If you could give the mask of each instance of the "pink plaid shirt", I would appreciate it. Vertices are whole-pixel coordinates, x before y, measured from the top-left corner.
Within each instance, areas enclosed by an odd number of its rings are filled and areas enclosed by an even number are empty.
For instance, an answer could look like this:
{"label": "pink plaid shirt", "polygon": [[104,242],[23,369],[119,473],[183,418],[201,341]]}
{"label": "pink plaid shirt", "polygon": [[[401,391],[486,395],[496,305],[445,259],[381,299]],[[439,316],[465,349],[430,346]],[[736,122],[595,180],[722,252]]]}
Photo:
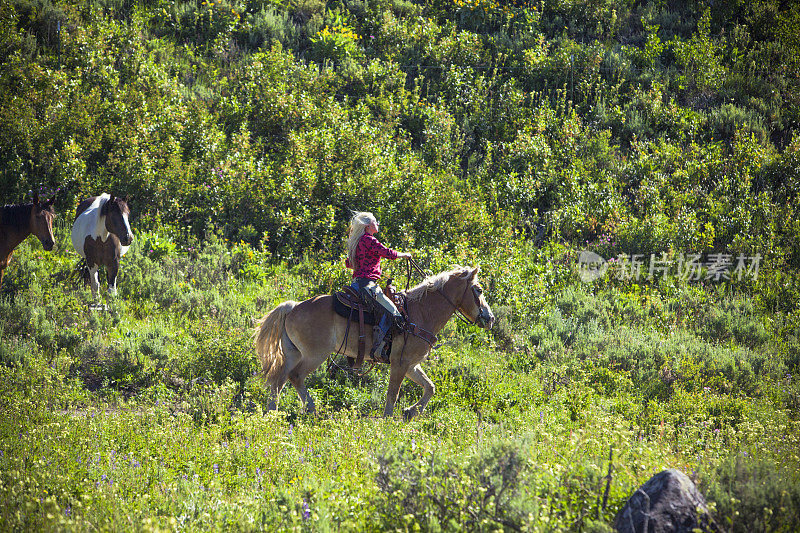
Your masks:
{"label": "pink plaid shirt", "polygon": [[365,278],[373,280],[379,280],[381,276],[380,258],[384,257],[393,260],[398,258],[398,252],[383,245],[374,236],[365,233],[359,240],[355,255],[357,265],[356,269],[350,262],[348,258],[345,263],[346,267],[354,269],[352,278]]}

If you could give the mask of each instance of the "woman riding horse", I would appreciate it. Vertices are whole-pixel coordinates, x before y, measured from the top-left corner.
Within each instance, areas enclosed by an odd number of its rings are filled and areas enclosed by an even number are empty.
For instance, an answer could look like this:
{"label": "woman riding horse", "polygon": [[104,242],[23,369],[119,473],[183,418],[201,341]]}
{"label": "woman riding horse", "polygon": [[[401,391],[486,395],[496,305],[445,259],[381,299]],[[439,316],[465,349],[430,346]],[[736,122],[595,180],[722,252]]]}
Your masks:
{"label": "woman riding horse", "polygon": [[394,317],[394,323],[401,330],[403,317],[394,304],[383,292],[377,282],[381,277],[381,270],[380,261],[382,257],[394,260],[400,258],[410,258],[411,254],[394,250],[382,245],[375,236],[379,229],[378,221],[371,212],[357,212],[351,218],[349,235],[347,243],[348,256],[345,265],[353,270],[353,281],[351,286],[369,301],[375,302],[386,310],[379,322],[373,329],[373,345],[370,353],[373,358],[382,360],[388,363],[388,354],[384,355],[383,350],[386,344],[385,339],[391,325],[390,316]]}

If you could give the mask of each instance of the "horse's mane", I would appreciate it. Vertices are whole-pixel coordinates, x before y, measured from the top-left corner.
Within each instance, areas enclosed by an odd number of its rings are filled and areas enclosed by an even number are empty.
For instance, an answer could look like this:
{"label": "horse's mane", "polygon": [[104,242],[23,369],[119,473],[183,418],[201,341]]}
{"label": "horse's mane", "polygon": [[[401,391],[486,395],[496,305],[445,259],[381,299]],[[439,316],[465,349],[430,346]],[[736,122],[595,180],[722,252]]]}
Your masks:
{"label": "horse's mane", "polygon": [[3,225],[18,228],[22,228],[28,224],[33,204],[28,204],[14,205],[8,204],[0,208],[0,213],[3,213],[0,217]]}
{"label": "horse's mane", "polygon": [[428,293],[441,289],[448,280],[453,276],[466,277],[470,271],[468,267],[456,266],[450,270],[429,277],[410,289],[405,294],[408,301],[418,301]]}

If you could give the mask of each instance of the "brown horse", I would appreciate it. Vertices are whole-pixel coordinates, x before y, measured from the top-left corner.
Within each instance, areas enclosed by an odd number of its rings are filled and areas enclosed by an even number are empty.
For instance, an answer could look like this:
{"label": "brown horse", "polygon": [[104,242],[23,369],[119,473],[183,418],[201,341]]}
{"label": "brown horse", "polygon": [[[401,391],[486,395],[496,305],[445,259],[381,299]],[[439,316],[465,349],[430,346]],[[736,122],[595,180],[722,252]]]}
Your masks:
{"label": "brown horse", "polygon": [[38,193],[34,193],[34,200],[33,204],[7,205],[0,207],[0,285],[1,287],[4,270],[8,265],[14,250],[24,239],[31,234],[35,235],[40,241],[45,250],[50,251],[54,248],[54,237],[52,223],[55,215],[53,207],[55,197],[43,203],[39,201]]}
{"label": "brown horse", "polygon": [[[301,302],[286,301],[264,316],[256,327],[254,337],[256,350],[262,365],[262,370],[273,396],[270,408],[275,410],[279,395],[287,380],[291,381],[307,410],[313,413],[315,404],[304,384],[305,378],[322,364],[328,356],[342,346],[344,355],[356,357],[358,348],[357,328],[349,328],[353,332],[345,339],[347,328],[346,320],[334,312],[332,296],[325,295]],[[477,279],[479,268],[474,269],[459,267],[429,278],[406,293],[410,321],[433,334],[438,334],[457,310],[478,326],[488,329],[494,324],[494,317]],[[406,420],[422,412],[435,391],[435,387],[420,365],[431,350],[431,345],[421,338],[410,335],[406,338],[399,336],[394,340],[390,356],[390,373],[384,415],[392,416],[402,380],[406,377],[423,387],[423,395],[417,403],[404,411]],[[372,342],[368,337],[367,346]]]}

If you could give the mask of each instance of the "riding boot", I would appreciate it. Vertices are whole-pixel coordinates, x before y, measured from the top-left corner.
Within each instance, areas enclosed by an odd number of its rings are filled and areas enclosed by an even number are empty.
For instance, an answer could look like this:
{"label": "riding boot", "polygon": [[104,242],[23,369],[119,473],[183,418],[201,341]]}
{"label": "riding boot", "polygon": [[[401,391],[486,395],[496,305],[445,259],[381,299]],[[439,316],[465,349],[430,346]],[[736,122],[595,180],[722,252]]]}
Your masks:
{"label": "riding boot", "polygon": [[383,353],[386,343],[386,338],[391,325],[390,320],[390,315],[384,314],[381,318],[378,325],[373,326],[373,346],[371,350],[370,355],[377,361],[388,363],[389,361],[388,354]]}

